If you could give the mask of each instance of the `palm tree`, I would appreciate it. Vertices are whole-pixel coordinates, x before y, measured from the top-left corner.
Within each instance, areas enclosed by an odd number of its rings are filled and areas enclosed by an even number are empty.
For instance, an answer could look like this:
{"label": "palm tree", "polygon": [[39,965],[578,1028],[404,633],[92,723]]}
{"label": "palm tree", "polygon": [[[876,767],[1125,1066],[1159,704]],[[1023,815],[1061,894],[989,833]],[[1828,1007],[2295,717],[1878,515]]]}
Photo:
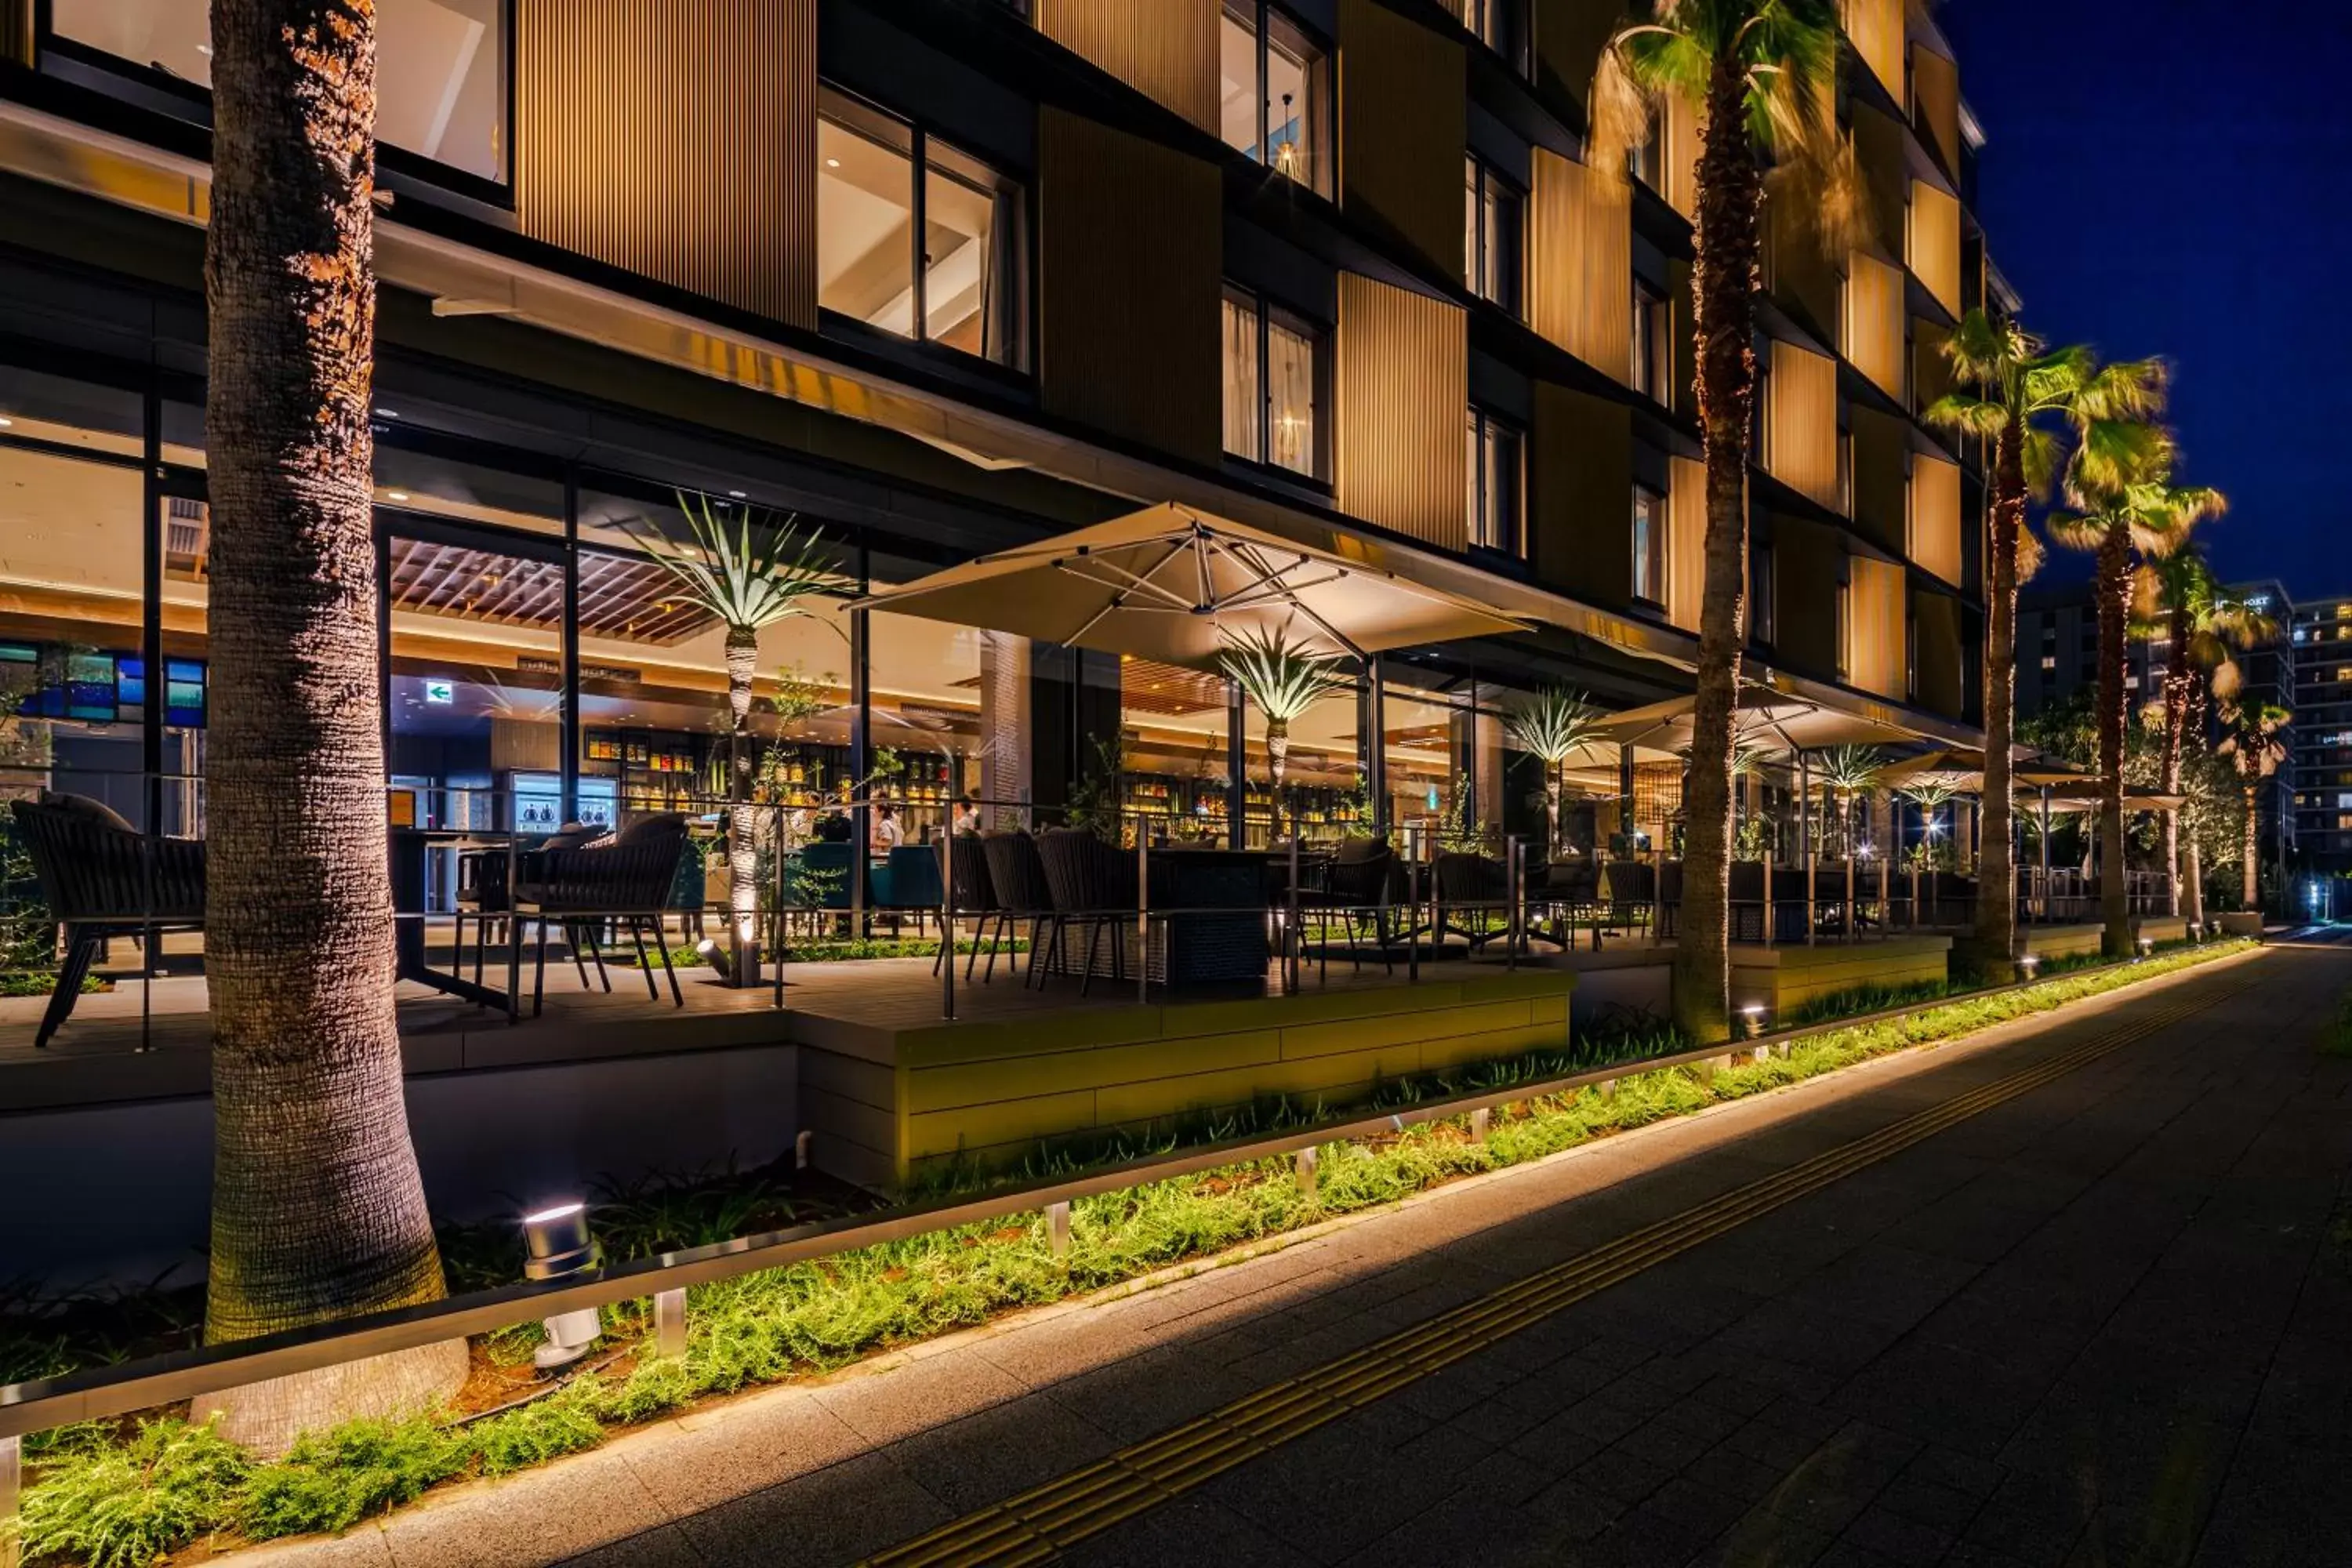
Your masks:
{"label": "palm tree", "polygon": [[[2230,648],[2248,648],[2276,636],[2276,620],[2217,583],[2201,552],[2191,544],[2143,568],[2135,585],[2135,635],[2163,638],[2168,649],[2163,682],[2148,710],[2161,735],[2159,789],[2168,796],[2180,793],[2186,738],[2203,712],[2203,695],[2208,680],[2217,698],[2235,697],[2241,678]],[[2183,845],[2178,807],[2167,807],[2163,820],[2163,858],[2170,877],[2169,914],[2186,913],[2193,929],[2203,926],[2201,868],[2193,834]]]}
{"label": "palm tree", "polygon": [[2161,557],[2181,547],[2195,522],[2226,510],[2226,501],[2217,489],[2172,484],[2173,449],[2169,436],[2149,426],[2110,427],[2107,449],[2087,461],[2090,444],[2077,451],[2069,469],[2066,492],[2078,510],[2052,513],[2046,523],[2053,538],[2069,547],[2096,552],[2094,594],[2098,617],[2097,696],[2095,720],[2101,797],[2101,890],[2105,951],[2113,958],[2130,955],[2133,938],[2125,878],[2124,758],[2128,710],[2124,689],[2126,641],[2130,616],[2135,556]]}
{"label": "palm tree", "polygon": [[[2095,469],[2114,445],[2107,427],[2150,415],[2161,400],[2164,376],[2158,362],[2132,362],[2102,367],[2086,346],[2052,350],[2011,319],[1972,309],[1943,344],[1942,352],[1964,390],[1942,396],[1921,415],[1929,425],[1977,437],[1990,445],[1993,469],[1982,671],[1985,773],[1981,799],[1979,885],[1990,890],[2014,886],[2012,763],[2016,614],[2019,588],[2037,569],[2042,551],[2025,519],[2028,498],[2046,494],[2059,467],[2060,432],[2052,426],[2070,426]],[[1990,895],[1978,900],[1974,945],[1979,967],[1996,981],[2012,976],[2016,940],[2014,899]]]}
{"label": "palm tree", "polygon": [[1621,27],[1604,49],[1595,83],[1592,167],[1613,174],[1623,168],[1622,153],[1644,135],[1654,97],[1670,92],[1693,104],[1703,146],[1696,172],[1694,295],[1697,406],[1706,486],[1706,520],[1691,761],[1685,794],[1684,890],[1673,984],[1675,1023],[1692,1038],[1710,1041],[1729,1037],[1727,859],[1732,810],[1733,718],[1744,639],[1748,521],[1747,473],[1756,370],[1753,348],[1765,184],[1759,153],[1795,172],[1833,166],[1834,126],[1822,109],[1832,98],[1840,44],[1837,0],[1655,0],[1648,16]]}
{"label": "palm tree", "polygon": [[[370,8],[280,0],[215,0],[211,19],[214,105],[212,206],[205,257],[210,385],[206,416],[211,516],[206,932],[215,1158],[205,1334],[215,1344],[442,1298],[446,1285],[407,1121],[394,996],[394,952],[377,650],[378,605],[372,525],[373,227],[375,38]],[[281,1451],[300,1427],[423,1405],[454,1393],[467,1374],[467,1346],[458,1339],[327,1372],[278,1379],[214,1396],[226,1435],[264,1452]]]}
{"label": "palm tree", "polygon": [[1822,752],[1813,765],[1814,775],[1837,805],[1836,825],[1842,855],[1851,868],[1853,836],[1853,814],[1856,800],[1874,787],[1885,766],[1885,755],[1874,747],[1843,743]]}
{"label": "palm tree", "polygon": [[1286,765],[1290,723],[1305,714],[1322,696],[1349,682],[1339,668],[1339,655],[1317,652],[1304,644],[1291,642],[1282,627],[1252,628],[1230,635],[1229,646],[1219,654],[1223,670],[1261,710],[1266,720],[1266,743],[1276,829],[1280,827],[1282,810],[1281,788]]}
{"label": "palm tree", "polygon": [[736,509],[731,531],[726,511],[705,497],[679,495],[679,507],[690,532],[690,544],[680,545],[651,527],[632,528],[632,537],[668,572],[682,598],[724,626],[730,723],[729,745],[729,897],[734,984],[744,986],[757,981],[756,931],[758,879],[755,810],[751,804],[753,763],[750,721],[761,630],[809,612],[806,600],[831,590],[836,580],[820,549],[821,533],[800,534],[791,518],[776,527],[756,527],[750,507]]}
{"label": "palm tree", "polygon": [[2220,710],[2226,733],[2216,751],[2231,758],[2242,789],[2244,807],[2242,847],[2242,900],[2248,910],[2259,908],[2257,789],[2261,781],[2272,775],[2286,756],[2286,746],[2279,732],[2292,721],[2290,710],[2273,703],[2252,703],[2236,698],[2221,700]]}
{"label": "palm tree", "polygon": [[1548,852],[1559,843],[1564,767],[1570,757],[1593,742],[1602,714],[1586,700],[1581,694],[1560,686],[1549,686],[1507,715],[1505,723],[1507,736],[1513,744],[1545,763],[1544,788],[1549,837]]}

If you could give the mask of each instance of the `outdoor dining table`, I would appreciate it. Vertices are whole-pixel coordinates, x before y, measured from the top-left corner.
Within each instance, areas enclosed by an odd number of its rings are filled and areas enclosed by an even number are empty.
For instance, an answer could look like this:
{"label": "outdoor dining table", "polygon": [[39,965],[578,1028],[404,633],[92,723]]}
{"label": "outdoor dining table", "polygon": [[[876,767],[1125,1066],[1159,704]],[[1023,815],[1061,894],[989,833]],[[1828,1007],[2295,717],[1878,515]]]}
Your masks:
{"label": "outdoor dining table", "polygon": [[1287,853],[1202,847],[1180,847],[1149,851],[1150,902],[1152,909],[1170,911],[1160,922],[1165,931],[1164,982],[1175,987],[1264,981],[1270,956],[1265,915],[1274,900],[1274,870],[1287,862]]}
{"label": "outdoor dining table", "polygon": [[396,827],[389,831],[389,869],[395,925],[396,976],[487,1006],[507,1009],[509,999],[507,989],[471,981],[454,971],[434,969],[427,957],[425,924],[429,855],[436,847],[504,853],[511,847],[506,840],[483,841],[466,830]]}

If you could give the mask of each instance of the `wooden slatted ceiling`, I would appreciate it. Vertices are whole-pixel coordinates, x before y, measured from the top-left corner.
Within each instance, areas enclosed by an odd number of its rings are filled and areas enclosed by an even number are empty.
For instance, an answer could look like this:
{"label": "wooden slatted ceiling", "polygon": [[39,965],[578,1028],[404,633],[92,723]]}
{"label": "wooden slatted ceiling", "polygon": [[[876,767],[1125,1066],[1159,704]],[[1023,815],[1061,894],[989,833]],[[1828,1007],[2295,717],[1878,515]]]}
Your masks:
{"label": "wooden slatted ceiling", "polygon": [[1462,425],[1468,398],[1466,316],[1458,306],[1344,271],[1339,275],[1339,319],[1334,356],[1336,416],[1335,497],[1342,510],[1443,548],[1466,548],[1466,456]]}
{"label": "wooden slatted ceiling", "polygon": [[1956,465],[1921,454],[1914,454],[1911,460],[1909,558],[1923,570],[1957,587],[1963,582],[1964,559],[1959,468]]}
{"label": "wooden slatted ceiling", "polygon": [[1835,362],[1777,339],[1772,342],[1767,413],[1769,468],[1775,477],[1824,507],[1840,508],[1836,373]]}
{"label": "wooden slatted ceiling", "polygon": [[1911,184],[1907,246],[1909,267],[1937,302],[1957,318],[1962,310],[1960,208],[1957,199],[1933,185],[1916,181]]}
{"label": "wooden slatted ceiling", "polygon": [[1904,278],[1900,269],[1858,250],[1850,257],[1845,292],[1845,328],[1843,346],[1846,358],[1878,388],[1899,402],[1906,396],[1904,327],[1906,319]]}
{"label": "wooden slatted ceiling", "polygon": [[1528,255],[1529,323],[1544,337],[1622,384],[1631,380],[1631,184],[1538,147],[1533,153]]}
{"label": "wooden slatted ceiling", "polygon": [[815,0],[516,0],[516,221],[525,235],[729,305],[806,329],[816,325]]}
{"label": "wooden slatted ceiling", "polygon": [[1228,696],[1222,676],[1150,659],[1131,658],[1121,662],[1121,701],[1126,710],[1168,717],[1179,717],[1225,709]]}
{"label": "wooden slatted ceiling", "polygon": [[[389,545],[390,602],[394,610],[499,625],[556,629],[562,624],[562,568],[556,563],[521,560],[494,552],[395,537]],[[583,634],[656,646],[677,646],[711,626],[711,617],[677,595],[677,584],[663,566],[650,560],[586,552],[581,555],[580,626]]]}
{"label": "wooden slatted ceiling", "polygon": [[1053,39],[1212,134],[1219,132],[1219,26],[1222,0],[1032,0],[1036,31]]}

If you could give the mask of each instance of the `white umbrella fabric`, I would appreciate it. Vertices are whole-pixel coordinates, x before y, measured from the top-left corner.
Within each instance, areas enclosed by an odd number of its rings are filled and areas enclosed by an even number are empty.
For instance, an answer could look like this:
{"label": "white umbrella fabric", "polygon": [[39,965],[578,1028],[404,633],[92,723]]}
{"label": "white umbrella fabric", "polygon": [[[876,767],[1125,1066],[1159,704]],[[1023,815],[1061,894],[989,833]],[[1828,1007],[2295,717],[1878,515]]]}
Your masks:
{"label": "white umbrella fabric", "polygon": [[855,607],[909,615],[1181,665],[1210,666],[1240,631],[1270,626],[1324,652],[1358,658],[1387,649],[1526,630],[1525,624],[1454,594],[1412,581],[1369,562],[1305,546],[1263,530],[1164,504],[1046,541],[982,557],[866,599]]}

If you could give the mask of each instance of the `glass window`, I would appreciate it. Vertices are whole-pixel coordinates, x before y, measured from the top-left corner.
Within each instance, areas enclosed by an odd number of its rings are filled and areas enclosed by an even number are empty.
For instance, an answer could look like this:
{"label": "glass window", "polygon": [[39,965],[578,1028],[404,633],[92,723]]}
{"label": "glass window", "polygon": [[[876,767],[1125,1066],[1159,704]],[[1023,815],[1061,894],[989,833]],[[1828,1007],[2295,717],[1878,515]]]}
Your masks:
{"label": "glass window", "polygon": [[1850,582],[1842,578],[1836,585],[1834,603],[1835,626],[1833,630],[1835,649],[1836,675],[1841,681],[1848,679],[1852,667],[1852,589]]}
{"label": "glass window", "polygon": [[1475,157],[1465,157],[1465,279],[1472,292],[1516,314],[1518,310],[1523,202],[1520,194],[1484,162]]}
{"label": "glass window", "polygon": [[1227,452],[1316,479],[1321,475],[1322,334],[1314,326],[1240,289],[1228,289],[1223,306],[1224,438]]}
{"label": "glass window", "polygon": [[1520,0],[1455,0],[1465,27],[1515,69],[1525,69],[1524,34],[1519,18]]}
{"label": "glass window", "polygon": [[1659,493],[1639,486],[1634,489],[1632,517],[1632,595],[1635,600],[1653,605],[1664,605],[1666,597],[1666,551],[1664,499]]}
{"label": "glass window", "polygon": [[1318,193],[1330,194],[1328,56],[1295,20],[1262,0],[1225,0],[1220,37],[1221,132],[1226,143]]}
{"label": "glass window", "polygon": [[1524,443],[1519,430],[1474,407],[1467,415],[1468,541],[1474,545],[1517,555],[1524,552],[1523,514]]}
{"label": "glass window", "polygon": [[1775,643],[1777,635],[1774,556],[1770,544],[1751,544],[1749,555],[1748,607],[1750,641],[1768,647]]}
{"label": "glass window", "polygon": [[[378,136],[387,145],[493,182],[507,177],[507,26],[504,0],[378,0]],[[211,68],[207,0],[50,0],[49,25],[52,35],[200,89],[209,89]]]}
{"label": "glass window", "polygon": [[1633,296],[1633,389],[1661,403],[1671,402],[1671,315],[1666,299],[1636,278]]}
{"label": "glass window", "polygon": [[896,335],[929,339],[1016,370],[1026,367],[1024,206],[1020,184],[894,118],[828,89],[821,97],[818,133],[818,302],[822,308]]}

